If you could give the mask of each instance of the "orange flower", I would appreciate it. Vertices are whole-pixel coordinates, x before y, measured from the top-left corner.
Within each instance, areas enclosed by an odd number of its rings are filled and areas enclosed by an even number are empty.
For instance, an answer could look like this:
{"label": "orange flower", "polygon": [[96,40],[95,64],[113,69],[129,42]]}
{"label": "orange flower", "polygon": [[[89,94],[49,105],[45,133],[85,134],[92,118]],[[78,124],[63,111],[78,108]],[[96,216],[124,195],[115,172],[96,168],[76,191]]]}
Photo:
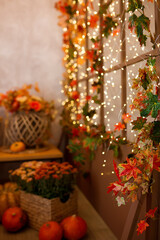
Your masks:
{"label": "orange flower", "polygon": [[93,61],[94,55],[94,50],[92,49],[93,50],[88,50],[86,53],[86,59],[91,60],[89,61]]}
{"label": "orange flower", "polygon": [[72,80],[70,83],[71,88],[72,87],[77,85],[77,80]]}
{"label": "orange flower", "polygon": [[131,121],[131,115],[130,115],[127,113],[122,115],[122,119],[123,119],[125,123],[127,123]]}
{"label": "orange flower", "polygon": [[36,111],[40,111],[42,106],[41,105],[38,101],[33,101],[29,103],[30,107],[30,109],[32,109]]}
{"label": "orange flower", "polygon": [[119,131],[124,129],[125,127],[125,125],[120,122],[118,123],[115,125],[114,124],[115,129],[113,130],[118,130]]}
{"label": "orange flower", "polygon": [[83,65],[85,61],[85,58],[83,57],[78,57],[77,60],[77,64],[79,65]]}
{"label": "orange flower", "polygon": [[113,32],[113,37],[118,35],[118,34],[120,31],[120,29],[115,29]]}
{"label": "orange flower", "polygon": [[77,114],[76,116],[76,120],[80,120],[82,117],[82,115],[81,114]]}
{"label": "orange flower", "polygon": [[71,95],[71,97],[75,100],[77,100],[79,97],[79,92],[77,91],[73,91]]}
{"label": "orange flower", "polygon": [[86,98],[87,101],[91,100],[91,96],[89,95],[87,95]]}
{"label": "orange flower", "polygon": [[97,21],[99,20],[99,16],[97,14],[95,15],[91,15],[90,20],[89,19],[90,26],[91,28],[95,28],[97,25]]}

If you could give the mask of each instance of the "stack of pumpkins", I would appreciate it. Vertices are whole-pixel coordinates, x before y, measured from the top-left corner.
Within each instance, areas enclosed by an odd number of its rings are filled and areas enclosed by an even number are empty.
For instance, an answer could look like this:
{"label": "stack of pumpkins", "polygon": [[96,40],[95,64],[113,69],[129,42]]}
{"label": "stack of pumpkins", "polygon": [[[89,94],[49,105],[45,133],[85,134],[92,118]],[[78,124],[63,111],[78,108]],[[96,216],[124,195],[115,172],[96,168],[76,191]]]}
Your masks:
{"label": "stack of pumpkins", "polygon": [[[5,183],[4,185],[0,185],[0,221],[3,225],[6,230],[10,232],[16,232],[20,230],[25,226],[27,225],[27,216],[25,212],[19,207],[20,201],[20,194],[18,190],[17,192],[17,185],[14,183]],[[63,237],[68,240],[79,240],[84,237],[84,236],[87,232],[87,225],[84,219],[79,216],[73,215],[74,216],[65,217],[67,218],[63,219],[61,223],[58,223],[54,221],[50,221],[42,225],[39,231],[39,240],[61,240]]]}

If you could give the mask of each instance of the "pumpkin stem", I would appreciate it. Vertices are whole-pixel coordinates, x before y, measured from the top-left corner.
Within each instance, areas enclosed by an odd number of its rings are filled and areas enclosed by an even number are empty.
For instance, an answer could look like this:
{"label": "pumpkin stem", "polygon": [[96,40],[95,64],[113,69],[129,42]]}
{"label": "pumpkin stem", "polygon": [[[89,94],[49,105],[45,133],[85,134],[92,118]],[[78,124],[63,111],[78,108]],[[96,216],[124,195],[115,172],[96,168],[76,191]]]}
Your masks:
{"label": "pumpkin stem", "polygon": [[46,227],[50,227],[50,224],[48,223],[46,223]]}
{"label": "pumpkin stem", "polygon": [[16,216],[16,213],[14,212],[13,211],[12,216]]}
{"label": "pumpkin stem", "polygon": [[76,214],[74,214],[71,216],[75,218],[76,216]]}

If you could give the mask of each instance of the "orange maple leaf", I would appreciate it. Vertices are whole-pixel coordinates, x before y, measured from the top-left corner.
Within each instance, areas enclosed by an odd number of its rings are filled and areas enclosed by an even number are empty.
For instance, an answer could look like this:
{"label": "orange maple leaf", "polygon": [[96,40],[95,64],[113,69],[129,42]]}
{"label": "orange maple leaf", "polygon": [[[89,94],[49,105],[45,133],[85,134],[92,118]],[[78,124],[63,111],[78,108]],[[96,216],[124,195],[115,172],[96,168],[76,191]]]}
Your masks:
{"label": "orange maple leaf", "polygon": [[86,59],[91,60],[89,61],[93,61],[94,54],[94,50],[92,49],[93,50],[88,50],[86,53]]}
{"label": "orange maple leaf", "polygon": [[125,127],[125,125],[120,122],[118,123],[115,125],[114,124],[115,129],[113,130],[118,130],[119,131],[124,129]]}
{"label": "orange maple leaf", "polygon": [[89,25],[91,28],[95,28],[97,25],[97,21],[99,20],[99,16],[96,14],[97,15],[92,15],[90,16],[90,20],[88,22],[91,24]]}
{"label": "orange maple leaf", "polygon": [[113,32],[113,37],[116,36],[118,36],[118,34],[120,31],[120,29],[115,29]]}

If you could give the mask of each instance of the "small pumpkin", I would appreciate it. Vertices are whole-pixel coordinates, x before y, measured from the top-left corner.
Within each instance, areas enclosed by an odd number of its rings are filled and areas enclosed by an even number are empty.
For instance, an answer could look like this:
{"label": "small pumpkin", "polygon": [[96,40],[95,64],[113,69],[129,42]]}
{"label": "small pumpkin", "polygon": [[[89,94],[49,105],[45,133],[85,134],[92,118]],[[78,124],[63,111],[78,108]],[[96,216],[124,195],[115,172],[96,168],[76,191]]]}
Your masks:
{"label": "small pumpkin", "polygon": [[17,153],[18,152],[24,151],[26,147],[24,143],[20,141],[19,142],[15,142],[10,146],[10,150],[13,152]]}
{"label": "small pumpkin", "polygon": [[23,228],[26,225],[27,221],[27,217],[26,213],[20,208],[18,207],[14,207],[12,208],[8,208],[4,213],[2,217],[2,224],[7,231],[12,232],[16,232]]}
{"label": "small pumpkin", "polygon": [[3,184],[5,185],[0,185],[0,221],[1,223],[3,213],[4,213],[6,209],[11,208],[9,207],[19,206],[20,200],[20,193],[21,192],[17,191],[18,187],[16,183],[7,182],[7,183]]}
{"label": "small pumpkin", "polygon": [[86,235],[87,231],[87,225],[84,219],[79,216],[73,215],[72,216],[66,217],[66,218],[62,220],[61,225],[63,229],[64,235],[65,238],[69,240],[78,240],[82,238]]}
{"label": "small pumpkin", "polygon": [[60,240],[62,239],[63,231],[61,225],[54,221],[50,221],[42,225],[39,231],[39,240]]}

